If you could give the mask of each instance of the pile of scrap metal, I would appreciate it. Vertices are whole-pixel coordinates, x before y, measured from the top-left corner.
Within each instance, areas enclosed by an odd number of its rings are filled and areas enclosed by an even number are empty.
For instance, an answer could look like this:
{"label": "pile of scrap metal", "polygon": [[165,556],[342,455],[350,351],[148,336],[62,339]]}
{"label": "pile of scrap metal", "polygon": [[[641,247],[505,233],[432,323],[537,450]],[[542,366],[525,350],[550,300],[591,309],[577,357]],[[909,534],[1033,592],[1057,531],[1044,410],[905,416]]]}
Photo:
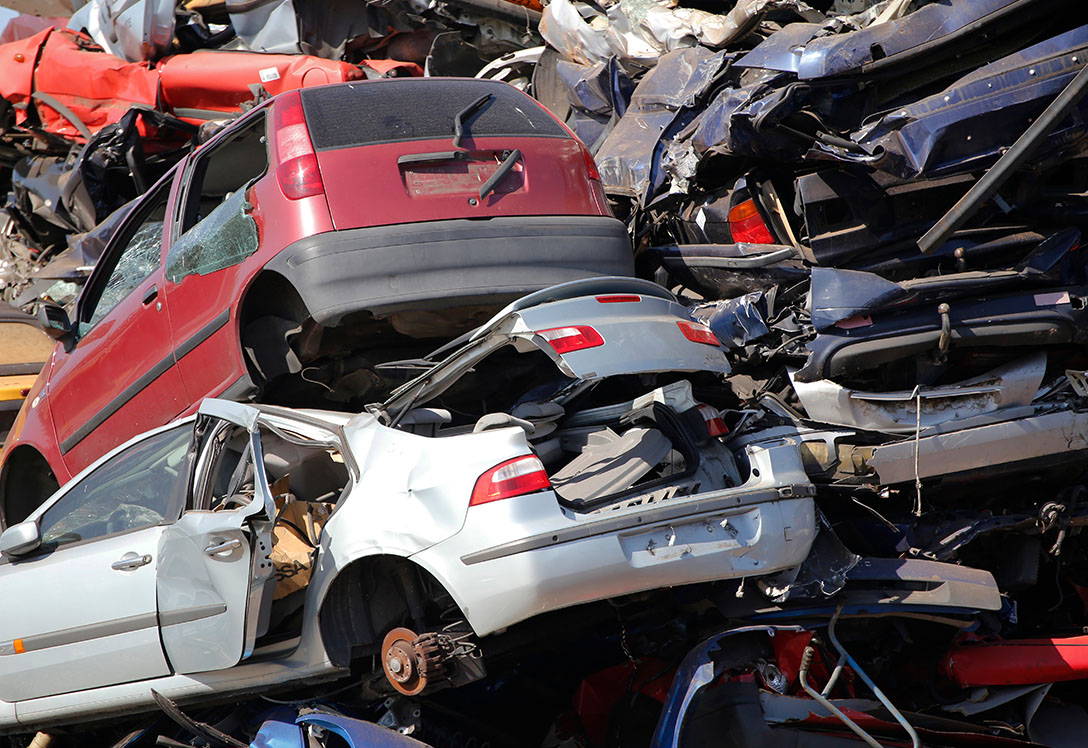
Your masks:
{"label": "pile of scrap metal", "polygon": [[594,151],[606,191],[635,241],[640,273],[678,291],[730,351],[737,407],[753,414],[732,435],[733,445],[776,438],[799,440],[824,526],[809,560],[789,576],[731,588],[718,602],[731,625],[693,652],[673,683],[653,745],[736,745],[1079,744],[1078,730],[1056,733],[1055,725],[1085,724],[1088,549],[1080,529],[1088,520],[1085,485],[1088,450],[1088,259],[1083,252],[1088,164],[1088,15],[1082,3],[1059,0],[973,0],[804,3],[793,0],[741,0],[727,12],[631,0],[595,5],[551,0],[540,27],[551,47],[535,70],[536,92]]}
{"label": "pile of scrap metal", "polygon": [[[127,203],[143,192],[182,157],[229,119],[282,91],[326,83],[378,77],[437,75],[473,75],[497,58],[541,43],[535,29],[541,8],[535,0],[448,0],[441,2],[364,2],[360,0],[91,0],[85,3],[58,0],[30,7],[37,13],[71,17],[17,16],[0,35],[0,193],[9,193],[0,241],[0,298],[24,308],[41,298],[71,303]],[[500,64],[499,77],[513,81],[537,59],[532,55]]]}

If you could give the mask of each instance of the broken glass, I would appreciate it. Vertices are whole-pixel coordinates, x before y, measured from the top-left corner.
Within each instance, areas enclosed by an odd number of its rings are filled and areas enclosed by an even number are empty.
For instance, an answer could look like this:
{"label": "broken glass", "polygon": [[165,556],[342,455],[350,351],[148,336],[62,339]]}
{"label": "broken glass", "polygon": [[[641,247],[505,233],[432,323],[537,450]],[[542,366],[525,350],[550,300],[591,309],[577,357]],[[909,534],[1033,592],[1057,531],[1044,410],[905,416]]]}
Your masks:
{"label": "broken glass", "polygon": [[82,335],[104,317],[158,267],[160,257],[163,221],[159,220],[149,220],[140,226],[127,247],[120,257],[116,266],[107,281],[94,310],[87,321],[80,323],[80,334]]}
{"label": "broken glass", "polygon": [[258,234],[255,221],[248,212],[249,205],[245,198],[245,190],[241,189],[230,195],[205,218],[184,234],[171,246],[166,263],[166,276],[172,283],[179,283],[184,277],[195,274],[204,275],[238,264],[258,249]]}

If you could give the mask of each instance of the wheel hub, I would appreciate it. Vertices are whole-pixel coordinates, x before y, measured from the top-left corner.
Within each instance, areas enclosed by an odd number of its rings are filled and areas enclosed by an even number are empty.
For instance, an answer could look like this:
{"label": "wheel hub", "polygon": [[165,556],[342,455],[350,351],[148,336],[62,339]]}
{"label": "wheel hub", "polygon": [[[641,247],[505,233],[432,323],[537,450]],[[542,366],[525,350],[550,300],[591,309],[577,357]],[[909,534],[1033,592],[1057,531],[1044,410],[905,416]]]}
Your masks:
{"label": "wheel hub", "polygon": [[417,637],[414,632],[406,628],[397,628],[390,631],[384,638],[381,653],[381,659],[384,672],[391,685],[398,691],[406,695],[417,695],[427,686],[427,679],[421,669],[416,650],[413,643]]}

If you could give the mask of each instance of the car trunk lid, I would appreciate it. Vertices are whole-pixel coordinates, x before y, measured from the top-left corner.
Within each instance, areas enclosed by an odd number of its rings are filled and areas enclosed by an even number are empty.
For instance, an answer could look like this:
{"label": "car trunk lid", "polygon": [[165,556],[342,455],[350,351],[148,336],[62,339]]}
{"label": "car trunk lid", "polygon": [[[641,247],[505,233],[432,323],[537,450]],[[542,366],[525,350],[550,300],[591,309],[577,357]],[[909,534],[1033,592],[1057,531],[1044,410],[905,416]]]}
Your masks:
{"label": "car trunk lid", "polygon": [[334,226],[338,230],[416,221],[519,215],[580,215],[603,214],[583,147],[548,111],[512,86],[491,81],[447,79],[402,79],[355,83],[304,90],[301,95]]}
{"label": "car trunk lid", "polygon": [[575,281],[548,288],[512,303],[481,328],[459,349],[433,368],[394,391],[384,408],[395,419],[403,412],[441,394],[492,352],[509,344],[542,350],[565,376],[588,381],[617,375],[673,371],[703,371],[727,373],[731,370],[723,349],[707,328],[695,322],[669,292],[652,282],[629,278],[607,277]]}

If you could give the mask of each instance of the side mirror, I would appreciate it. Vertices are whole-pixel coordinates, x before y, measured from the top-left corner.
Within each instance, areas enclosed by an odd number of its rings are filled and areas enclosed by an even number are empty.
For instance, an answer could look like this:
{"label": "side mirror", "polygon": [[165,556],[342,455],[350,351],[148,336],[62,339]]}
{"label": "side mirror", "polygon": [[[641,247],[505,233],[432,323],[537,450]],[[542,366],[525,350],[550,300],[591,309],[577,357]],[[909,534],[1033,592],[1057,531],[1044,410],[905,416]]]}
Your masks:
{"label": "side mirror", "polygon": [[0,534],[0,553],[13,557],[24,555],[37,549],[41,543],[40,529],[37,521],[27,521],[10,526]]}
{"label": "side mirror", "polygon": [[55,340],[68,343],[73,340],[73,328],[66,312],[60,305],[44,302],[39,307],[37,315],[38,323],[45,333]]}

